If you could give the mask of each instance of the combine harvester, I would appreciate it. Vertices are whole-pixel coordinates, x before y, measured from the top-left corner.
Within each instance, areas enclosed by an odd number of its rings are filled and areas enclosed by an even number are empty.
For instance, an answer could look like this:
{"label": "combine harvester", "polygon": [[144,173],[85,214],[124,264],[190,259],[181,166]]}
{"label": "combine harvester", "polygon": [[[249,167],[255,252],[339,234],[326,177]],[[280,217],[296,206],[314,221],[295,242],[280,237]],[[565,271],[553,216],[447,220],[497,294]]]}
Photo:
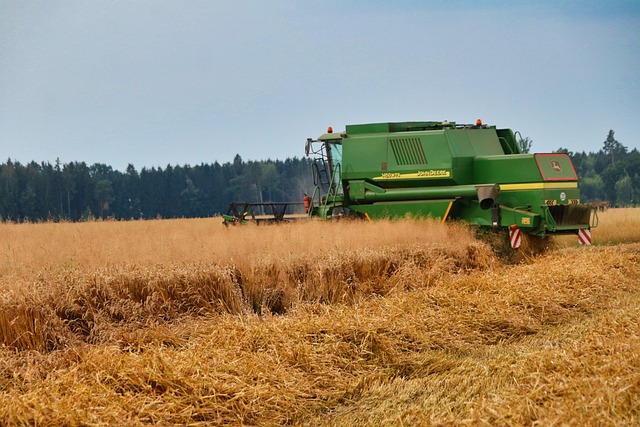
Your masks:
{"label": "combine harvester", "polygon": [[[581,243],[591,244],[590,228],[597,226],[597,215],[592,207],[581,203],[577,175],[567,154],[523,154],[512,130],[486,126],[479,119],[475,125],[461,125],[454,122],[408,122],[347,125],[344,133],[334,133],[331,128],[317,139],[307,138],[305,154],[313,157],[313,172],[315,188],[311,196],[305,195],[304,203],[308,216],[329,219],[356,217],[369,219],[410,217],[435,217],[443,221],[460,220],[483,227],[508,230],[513,248],[520,247],[522,233],[534,236],[577,234]],[[246,220],[246,214],[223,214],[225,223]],[[287,218],[284,214],[273,220],[283,220]],[[253,204],[246,204],[245,209],[250,209]]]}

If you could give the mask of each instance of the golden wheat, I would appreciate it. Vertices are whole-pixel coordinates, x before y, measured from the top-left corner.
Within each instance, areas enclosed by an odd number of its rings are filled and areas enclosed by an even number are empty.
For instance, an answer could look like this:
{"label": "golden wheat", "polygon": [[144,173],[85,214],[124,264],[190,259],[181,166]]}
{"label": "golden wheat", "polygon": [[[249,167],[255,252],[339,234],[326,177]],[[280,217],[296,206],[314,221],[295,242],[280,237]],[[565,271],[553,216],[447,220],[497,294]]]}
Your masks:
{"label": "golden wheat", "polygon": [[[464,225],[443,225],[434,221],[322,222],[224,228],[217,219],[68,224],[1,224],[0,318],[0,424],[93,425],[205,425],[238,424],[280,425],[521,424],[630,425],[640,422],[637,400],[640,395],[640,333],[637,321],[640,293],[640,244],[579,248],[572,246],[552,249],[523,263],[505,264]],[[609,210],[599,218],[599,243],[619,243],[615,221],[638,228],[638,211]],[[623,241],[640,241],[632,234]]]}
{"label": "golden wheat", "polygon": [[598,225],[592,232],[595,243],[601,242],[607,244],[626,242],[636,242],[640,241],[640,208],[612,208],[598,214]]}
{"label": "golden wheat", "polygon": [[384,295],[395,285],[388,278],[398,270],[409,266],[430,267],[433,276],[461,268],[472,268],[490,261],[490,250],[474,240],[464,226],[445,227],[435,221],[357,222],[350,223],[308,222],[268,227],[249,226],[226,229],[217,221],[209,220],[25,224],[3,224],[0,228],[0,236],[7,245],[0,283],[0,288],[6,296],[0,300],[0,308],[5,315],[0,321],[0,343],[20,349],[56,349],[77,338],[94,343],[103,341],[102,332],[115,322],[145,322],[155,319],[171,320],[183,315],[226,312],[236,314],[249,311],[283,313],[296,303],[306,301],[326,303],[353,303],[372,294]]}

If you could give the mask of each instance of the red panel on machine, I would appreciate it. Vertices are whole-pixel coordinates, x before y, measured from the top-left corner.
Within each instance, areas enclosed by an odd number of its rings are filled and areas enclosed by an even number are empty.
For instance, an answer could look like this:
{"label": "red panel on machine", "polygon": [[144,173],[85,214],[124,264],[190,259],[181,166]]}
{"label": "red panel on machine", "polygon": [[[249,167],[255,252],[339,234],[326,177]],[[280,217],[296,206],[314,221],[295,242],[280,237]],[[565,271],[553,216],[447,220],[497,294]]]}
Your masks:
{"label": "red panel on machine", "polygon": [[568,155],[560,153],[553,153],[549,154],[535,154],[535,159],[542,177],[544,181],[577,181],[578,178],[572,163]]}

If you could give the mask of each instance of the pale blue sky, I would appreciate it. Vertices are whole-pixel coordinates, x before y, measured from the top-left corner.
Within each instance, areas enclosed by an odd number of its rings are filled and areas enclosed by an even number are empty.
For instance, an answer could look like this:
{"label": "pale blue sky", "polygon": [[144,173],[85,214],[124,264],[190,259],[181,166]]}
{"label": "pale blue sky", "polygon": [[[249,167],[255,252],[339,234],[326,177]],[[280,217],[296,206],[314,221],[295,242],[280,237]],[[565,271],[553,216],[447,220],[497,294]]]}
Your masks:
{"label": "pale blue sky", "polygon": [[231,161],[237,153],[245,160],[280,159],[304,156],[304,139],[322,134],[328,125],[341,130],[346,124],[390,121],[445,120],[470,123],[481,117],[485,123],[512,128],[533,139],[533,151],[546,152],[562,147],[575,151],[598,151],[611,128],[619,141],[630,148],[640,147],[640,0],[576,1],[306,1],[302,0],[172,1],[64,1],[0,0],[0,160],[32,161],[105,163],[123,171],[130,162],[135,168]]}

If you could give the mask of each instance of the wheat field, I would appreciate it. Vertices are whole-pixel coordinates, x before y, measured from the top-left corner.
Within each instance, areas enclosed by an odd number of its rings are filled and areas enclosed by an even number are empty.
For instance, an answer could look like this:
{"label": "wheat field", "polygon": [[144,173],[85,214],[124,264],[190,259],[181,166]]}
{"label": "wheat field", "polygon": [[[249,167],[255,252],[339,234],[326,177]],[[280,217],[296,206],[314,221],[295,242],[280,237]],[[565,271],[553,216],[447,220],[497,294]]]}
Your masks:
{"label": "wheat field", "polygon": [[600,225],[593,231],[594,247],[579,247],[575,237],[554,239],[544,252],[505,259],[467,226],[429,221],[330,222],[308,221],[272,226],[223,227],[220,218],[118,222],[0,224],[0,425],[330,425],[334,426],[421,425],[639,425],[640,416],[640,209],[612,209],[599,215]]}

